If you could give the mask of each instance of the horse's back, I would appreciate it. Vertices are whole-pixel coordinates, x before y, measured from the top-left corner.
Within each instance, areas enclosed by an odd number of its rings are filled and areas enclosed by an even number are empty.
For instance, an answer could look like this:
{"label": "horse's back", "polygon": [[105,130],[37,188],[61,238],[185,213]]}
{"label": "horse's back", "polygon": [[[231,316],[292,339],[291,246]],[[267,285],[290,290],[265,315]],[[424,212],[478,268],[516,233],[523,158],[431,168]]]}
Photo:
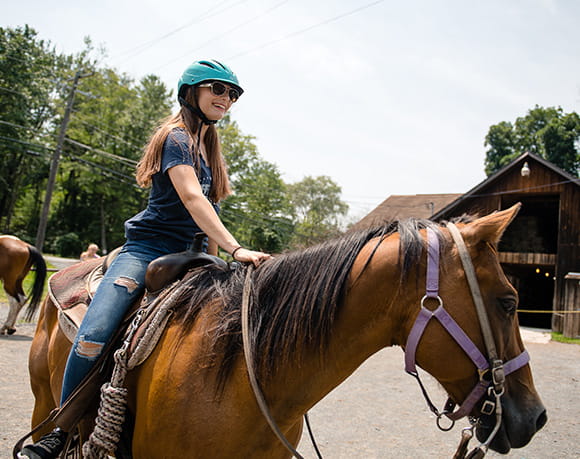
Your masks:
{"label": "horse's back", "polygon": [[29,256],[28,244],[19,239],[14,236],[6,235],[2,235],[0,238],[0,278],[7,284],[13,282],[22,275],[22,273],[27,265]]}

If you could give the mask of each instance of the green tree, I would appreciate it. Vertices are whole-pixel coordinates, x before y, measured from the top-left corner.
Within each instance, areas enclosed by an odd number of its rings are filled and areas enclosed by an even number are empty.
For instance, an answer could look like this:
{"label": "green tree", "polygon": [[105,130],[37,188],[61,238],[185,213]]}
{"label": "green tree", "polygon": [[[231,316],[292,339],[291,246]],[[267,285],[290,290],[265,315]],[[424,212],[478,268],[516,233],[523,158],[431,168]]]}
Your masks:
{"label": "green tree", "polygon": [[485,140],[485,145],[490,147],[486,153],[486,166],[485,171],[488,176],[506,165],[519,155],[516,151],[514,136],[514,131],[512,123],[503,121],[495,125],[491,126]]}
{"label": "green tree", "polygon": [[528,112],[526,116],[517,118],[515,124],[504,121],[491,126],[485,139],[485,146],[489,147],[486,153],[485,166],[485,171],[488,176],[500,169],[517,157],[525,152],[530,152],[540,156],[573,175],[577,176],[580,165],[580,155],[578,144],[580,137],[580,117],[574,112],[566,114],[560,107],[556,108],[552,107],[545,108],[537,106]]}
{"label": "green tree", "polygon": [[348,212],[348,205],[340,199],[341,189],[329,176],[312,177],[308,176],[301,181],[288,186],[290,201],[293,206],[297,223],[292,245],[296,247],[305,247],[341,233],[340,220]]}
{"label": "green tree", "polygon": [[60,184],[62,192],[52,219],[58,222],[59,230],[51,236],[56,237],[69,232],[76,232],[83,242],[100,241],[101,249],[106,250],[124,243],[123,222],[146,205],[147,192],[138,188],[134,178],[134,169],[151,132],[160,119],[169,115],[171,107],[171,93],[157,77],[151,75],[144,78],[136,85],[132,79],[111,69],[103,68],[95,71],[92,76],[84,80],[67,133],[67,147],[65,151],[68,161],[63,164]]}
{"label": "green tree", "polygon": [[[14,31],[2,29],[0,55],[0,88],[18,88],[0,91],[2,113],[13,121],[0,123],[0,137],[4,128],[9,128],[10,145],[0,138],[0,162],[4,166],[0,172],[0,204],[5,228],[10,221],[13,233],[33,241],[42,204],[51,156],[57,138],[73,75],[78,71],[83,74],[76,92],[54,190],[46,237],[46,247],[57,250],[63,238],[77,237],[82,243],[99,242],[103,249],[111,248],[124,242],[123,221],[145,206],[147,192],[136,188],[134,170],[145,143],[160,119],[170,114],[172,94],[156,76],[148,75],[136,84],[129,76],[96,64],[102,57],[93,47],[90,39],[86,37],[84,50],[74,55],[58,55],[44,42],[36,38],[36,32],[28,27]],[[22,165],[19,176],[10,165]],[[16,61],[19,65],[7,65],[6,60]],[[22,185],[15,187],[20,176]],[[7,207],[14,210],[11,214],[5,211]],[[30,93],[39,85],[38,93]],[[14,216],[11,221],[7,214]]]}
{"label": "green tree", "polygon": [[287,247],[293,232],[293,225],[291,219],[292,209],[288,200],[286,187],[276,166],[263,160],[259,155],[252,136],[242,134],[236,122],[228,116],[221,121],[218,126],[224,155],[228,164],[231,183],[234,194],[225,200],[222,205],[222,219],[242,245],[274,253],[279,252]]}
{"label": "green tree", "polygon": [[[0,219],[2,232],[12,232],[12,221],[18,196],[26,189],[37,189],[40,176],[47,173],[47,159],[50,155],[53,144],[46,136],[55,112],[53,101],[55,82],[63,66],[63,62],[51,47],[49,42],[39,39],[36,31],[28,26],[13,28],[0,28]],[[39,208],[38,200],[30,204]],[[20,234],[27,239],[26,234]]]}
{"label": "green tree", "polygon": [[553,119],[542,129],[541,136],[542,143],[545,149],[545,158],[549,161],[557,165],[561,168],[577,176],[580,166],[580,154],[578,144],[580,137],[580,116],[574,112],[562,116],[561,118]]}

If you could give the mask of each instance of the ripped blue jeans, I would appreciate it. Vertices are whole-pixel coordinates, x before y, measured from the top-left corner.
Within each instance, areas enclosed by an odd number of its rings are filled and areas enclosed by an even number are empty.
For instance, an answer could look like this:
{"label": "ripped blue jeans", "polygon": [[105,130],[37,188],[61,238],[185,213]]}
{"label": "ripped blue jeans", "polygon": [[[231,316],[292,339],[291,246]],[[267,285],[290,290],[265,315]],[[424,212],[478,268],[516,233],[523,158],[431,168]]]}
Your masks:
{"label": "ripped blue jeans", "polygon": [[145,241],[129,241],[123,247],[121,251],[107,270],[89,306],[69,355],[66,366],[61,395],[61,406],[92,368],[104,348],[119,326],[128,309],[141,295],[144,291],[145,276],[148,264],[154,259],[166,254],[186,249],[177,247],[167,248],[159,241],[149,240]]}

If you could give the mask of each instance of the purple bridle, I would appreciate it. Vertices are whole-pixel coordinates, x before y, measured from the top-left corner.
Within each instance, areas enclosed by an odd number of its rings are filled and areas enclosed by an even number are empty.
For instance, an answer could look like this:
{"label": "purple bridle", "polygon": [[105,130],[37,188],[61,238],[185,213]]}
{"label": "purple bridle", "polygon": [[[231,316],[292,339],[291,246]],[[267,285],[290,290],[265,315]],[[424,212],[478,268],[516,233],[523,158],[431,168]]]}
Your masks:
{"label": "purple bridle", "polygon": [[[505,363],[498,358],[492,332],[477,281],[474,268],[460,233],[452,223],[448,223],[448,228],[457,246],[478,315],[487,351],[488,359],[484,356],[473,342],[444,308],[443,301],[439,296],[439,241],[434,229],[427,228],[428,259],[427,264],[426,293],[421,302],[421,309],[407,339],[405,350],[405,371],[417,379],[430,409],[437,417],[437,424],[441,430],[451,430],[455,421],[470,414],[476,404],[487,391],[490,398],[495,395],[495,402],[487,398],[481,409],[481,413],[490,415],[496,410],[496,427],[483,446],[487,447],[495,435],[501,422],[501,409],[500,398],[504,391],[505,376],[519,369],[529,362],[529,354],[525,350],[515,358]],[[426,326],[432,318],[436,318],[472,361],[476,367],[479,377],[478,382],[457,410],[453,411],[457,403],[449,399],[441,412],[433,405],[420,379],[415,362],[416,351]],[[440,423],[443,414],[453,422],[449,428],[443,428]],[[425,302],[429,299],[436,301],[438,306],[433,311],[425,307]]]}

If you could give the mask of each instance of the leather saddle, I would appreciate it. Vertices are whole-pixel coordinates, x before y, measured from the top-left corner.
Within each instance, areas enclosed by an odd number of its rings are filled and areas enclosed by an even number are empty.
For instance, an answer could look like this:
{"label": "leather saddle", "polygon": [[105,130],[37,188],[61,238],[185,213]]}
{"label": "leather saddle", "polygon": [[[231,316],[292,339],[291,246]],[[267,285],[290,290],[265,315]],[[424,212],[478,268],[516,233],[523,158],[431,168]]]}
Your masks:
{"label": "leather saddle", "polygon": [[[59,311],[58,315],[60,328],[71,342],[74,342],[78,328],[83,319],[91,300],[107,269],[120,251],[121,246],[108,254],[104,259],[95,259],[75,264],[56,273],[48,281],[48,294]],[[225,270],[230,270],[233,266],[220,258],[203,252],[202,249],[205,233],[197,233],[191,246],[187,251],[165,255],[154,260],[149,264],[145,278],[146,293],[147,299],[153,298],[167,286],[184,277],[188,271],[205,266],[213,265]],[[129,313],[129,315],[142,303],[138,301]]]}
{"label": "leather saddle", "polygon": [[195,235],[191,248],[183,252],[165,255],[154,260],[149,265],[146,273],[145,282],[147,291],[153,294],[158,292],[171,283],[182,278],[188,271],[200,267],[210,265],[216,265],[224,269],[229,269],[230,265],[225,261],[218,257],[206,253],[202,250],[204,241],[206,236],[203,232]]}

